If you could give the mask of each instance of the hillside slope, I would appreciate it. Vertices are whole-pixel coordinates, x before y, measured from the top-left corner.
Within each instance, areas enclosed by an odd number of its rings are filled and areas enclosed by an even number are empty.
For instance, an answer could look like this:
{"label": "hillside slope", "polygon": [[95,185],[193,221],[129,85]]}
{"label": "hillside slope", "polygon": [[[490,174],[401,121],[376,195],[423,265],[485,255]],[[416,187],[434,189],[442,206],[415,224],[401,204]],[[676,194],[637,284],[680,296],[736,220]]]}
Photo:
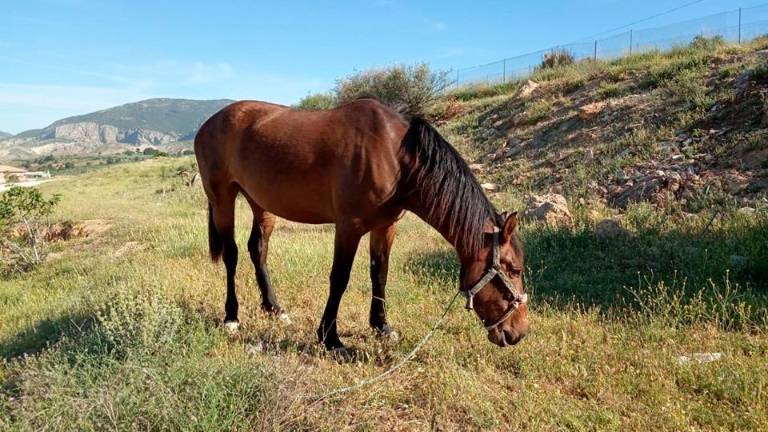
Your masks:
{"label": "hillside slope", "polygon": [[7,132],[1,131],[0,132],[0,140],[12,137],[14,135],[12,134]]}
{"label": "hillside slope", "polygon": [[596,201],[611,207],[623,209],[635,202],[649,202],[659,205],[673,205],[691,213],[718,204],[742,206],[764,205],[768,180],[768,39],[760,39],[743,46],[729,46],[714,40],[699,39],[690,46],[664,53],[650,52],[607,62],[583,62],[563,67],[537,70],[529,81],[459,89],[434,106],[432,114],[452,140],[477,166],[481,178],[496,183],[500,191],[556,192],[578,202]]}
{"label": "hillside slope", "polygon": [[188,141],[192,139],[198,128],[208,117],[233,101],[229,100],[150,99],[123,105],[87,114],[61,119],[42,129],[25,131],[12,138],[0,141],[0,158],[22,158],[53,154],[84,154],[98,152],[106,153],[122,151],[129,146],[159,146],[180,141]]}

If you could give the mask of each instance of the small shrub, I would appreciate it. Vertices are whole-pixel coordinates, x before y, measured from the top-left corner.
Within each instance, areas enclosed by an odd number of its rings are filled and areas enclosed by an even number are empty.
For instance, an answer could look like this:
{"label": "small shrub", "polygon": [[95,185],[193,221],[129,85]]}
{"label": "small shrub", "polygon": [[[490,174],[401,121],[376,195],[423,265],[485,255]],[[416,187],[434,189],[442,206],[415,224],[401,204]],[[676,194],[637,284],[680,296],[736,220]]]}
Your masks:
{"label": "small shrub", "polygon": [[413,66],[399,65],[384,69],[376,69],[363,71],[338,81],[334,90],[335,96],[339,103],[348,102],[363,97],[373,97],[385,104],[399,111],[416,115],[423,115],[428,107],[448,86],[447,72],[433,72],[425,63]]}
{"label": "small shrub", "polygon": [[558,49],[560,50],[555,50],[550,53],[544,53],[543,59],[541,63],[537,69],[550,69],[558,67],[567,66],[575,63],[575,58],[571,52],[563,49]]}
{"label": "small shrub", "polygon": [[718,35],[713,37],[708,37],[701,35],[697,36],[690,42],[689,47],[693,49],[711,51],[721,47],[726,44],[725,40],[722,36]]}
{"label": "small shrub", "polygon": [[331,109],[336,106],[336,100],[333,94],[329,93],[317,93],[313,94],[310,94],[301,99],[296,106],[297,108],[307,110],[322,110]]}
{"label": "small shrub", "polygon": [[761,64],[755,66],[748,71],[749,76],[750,80],[751,80],[757,83],[764,84],[768,84],[768,64],[764,63],[759,63]]}
{"label": "small shrub", "polygon": [[692,70],[684,70],[673,78],[665,82],[663,87],[668,96],[673,99],[686,105],[686,109],[698,109],[705,108],[713,103],[712,99],[708,94],[708,88],[704,82],[704,78],[698,73]]}
{"label": "small shrub", "polygon": [[52,212],[60,197],[56,195],[46,200],[38,189],[14,186],[0,196],[0,252],[2,272],[7,274],[28,271],[43,262],[47,254],[45,240],[42,234],[45,227],[44,221]]}
{"label": "small shrub", "polygon": [[525,119],[520,124],[534,125],[546,118],[552,110],[553,102],[547,99],[539,99],[528,104],[525,111]]}
{"label": "small shrub", "polygon": [[619,97],[624,95],[628,92],[625,87],[617,83],[601,82],[598,88],[595,92],[595,99],[600,101]]}
{"label": "small shrub", "polygon": [[99,326],[114,351],[120,355],[125,355],[133,353],[144,354],[154,354],[168,348],[179,336],[179,329],[183,322],[183,312],[173,301],[154,291],[146,290],[136,292],[122,290],[117,292],[109,303],[98,308],[96,315]]}

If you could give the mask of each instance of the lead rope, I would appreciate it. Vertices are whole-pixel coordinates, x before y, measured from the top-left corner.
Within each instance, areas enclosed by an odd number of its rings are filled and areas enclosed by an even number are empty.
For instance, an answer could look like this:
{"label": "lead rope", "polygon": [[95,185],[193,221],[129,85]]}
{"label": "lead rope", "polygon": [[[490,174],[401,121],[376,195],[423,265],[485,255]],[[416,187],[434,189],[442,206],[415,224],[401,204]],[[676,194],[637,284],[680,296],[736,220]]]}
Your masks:
{"label": "lead rope", "polygon": [[380,374],[369,379],[361,381],[354,385],[337,389],[319,396],[316,399],[313,403],[319,402],[336,395],[352,391],[377,382],[384,379],[402,367],[415,356],[418,351],[434,334],[441,325],[458,297],[462,292],[458,291],[453,297],[439,319],[435,323],[431,329],[414,347],[411,351],[402,358],[399,362]]}

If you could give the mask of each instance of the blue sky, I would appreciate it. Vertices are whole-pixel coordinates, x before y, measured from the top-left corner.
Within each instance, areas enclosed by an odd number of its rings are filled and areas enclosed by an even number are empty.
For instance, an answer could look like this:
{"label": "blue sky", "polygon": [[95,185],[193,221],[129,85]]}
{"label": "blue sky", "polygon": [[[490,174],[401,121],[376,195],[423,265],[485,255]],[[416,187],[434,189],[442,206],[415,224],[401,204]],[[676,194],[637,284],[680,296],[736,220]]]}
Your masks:
{"label": "blue sky", "polygon": [[[461,68],[572,41],[673,8],[691,0],[566,0],[450,1],[408,2],[401,0],[339,1],[188,1],[6,0],[0,32],[0,130],[13,132],[42,127],[57,119],[152,97],[259,99],[289,104],[309,93],[330,89],[337,78],[370,67],[425,61],[437,69]],[[732,9],[763,4],[768,0],[704,0],[698,4],[637,26],[651,27]]]}

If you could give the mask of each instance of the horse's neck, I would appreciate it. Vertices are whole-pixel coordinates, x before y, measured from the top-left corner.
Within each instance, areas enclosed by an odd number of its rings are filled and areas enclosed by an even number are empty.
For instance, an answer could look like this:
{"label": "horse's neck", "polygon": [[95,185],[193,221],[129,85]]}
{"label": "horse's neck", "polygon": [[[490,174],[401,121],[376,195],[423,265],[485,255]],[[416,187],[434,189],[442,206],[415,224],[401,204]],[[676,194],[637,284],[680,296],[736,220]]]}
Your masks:
{"label": "horse's neck", "polygon": [[460,243],[460,239],[456,238],[451,232],[448,220],[436,220],[430,213],[430,203],[425,203],[422,199],[422,195],[417,191],[411,194],[406,203],[406,208],[435,229],[455,248],[460,259],[464,260],[467,248]]}

